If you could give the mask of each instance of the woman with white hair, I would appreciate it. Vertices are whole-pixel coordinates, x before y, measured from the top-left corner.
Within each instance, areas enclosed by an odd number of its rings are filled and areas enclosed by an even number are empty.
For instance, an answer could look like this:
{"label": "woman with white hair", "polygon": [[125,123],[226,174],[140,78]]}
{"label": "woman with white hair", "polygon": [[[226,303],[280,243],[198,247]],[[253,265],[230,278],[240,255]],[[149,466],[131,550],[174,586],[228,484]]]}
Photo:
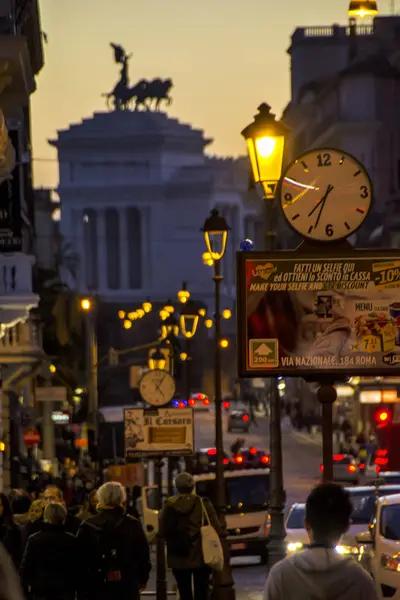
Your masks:
{"label": "woman with white hair", "polygon": [[145,589],[151,568],[147,538],[139,521],[125,513],[126,495],[125,490],[119,482],[108,482],[101,486],[97,492],[98,504],[97,508],[98,514],[88,519],[81,524],[77,536],[81,555],[86,556],[85,567],[85,597],[89,600],[138,600],[141,591]]}

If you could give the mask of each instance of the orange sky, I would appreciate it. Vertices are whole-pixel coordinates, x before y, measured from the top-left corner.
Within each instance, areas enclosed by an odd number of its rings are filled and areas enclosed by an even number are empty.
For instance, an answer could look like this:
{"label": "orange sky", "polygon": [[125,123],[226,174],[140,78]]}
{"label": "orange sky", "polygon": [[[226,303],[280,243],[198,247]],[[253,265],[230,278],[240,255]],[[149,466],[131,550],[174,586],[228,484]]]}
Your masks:
{"label": "orange sky", "polygon": [[[130,65],[131,85],[141,78],[170,77],[174,80],[173,102],[168,114],[205,130],[215,141],[209,151],[224,155],[237,155],[245,150],[239,131],[252,120],[260,101],[267,101],[279,115],[289,98],[289,58],[286,52],[291,34],[296,26],[346,23],[347,0],[40,0],[43,29],[49,38],[45,49],[46,64],[38,78],[38,89],[32,97],[35,186],[56,186],[58,179],[56,153],[47,143],[47,139],[55,137],[56,130],[106,108],[101,94],[112,89],[120,72],[114,61],[109,42],[121,44],[133,55]],[[380,6],[384,5],[389,0],[381,0]]]}

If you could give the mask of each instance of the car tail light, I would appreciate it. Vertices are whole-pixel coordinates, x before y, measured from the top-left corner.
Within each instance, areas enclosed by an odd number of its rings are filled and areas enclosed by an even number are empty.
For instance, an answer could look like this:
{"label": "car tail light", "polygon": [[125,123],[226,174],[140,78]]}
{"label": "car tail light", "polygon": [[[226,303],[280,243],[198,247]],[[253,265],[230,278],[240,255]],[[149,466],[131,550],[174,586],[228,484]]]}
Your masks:
{"label": "car tail light", "polygon": [[234,462],[238,464],[242,464],[244,460],[242,455],[241,457],[239,454],[239,456],[235,456],[234,458]]}
{"label": "car tail light", "polygon": [[189,406],[195,406],[196,402],[197,401],[192,398],[191,397],[188,401]]}
{"label": "car tail light", "polygon": [[224,401],[223,404],[223,408],[228,409],[229,409],[230,405],[230,402],[228,401]]}
{"label": "car tail light", "polygon": [[388,463],[388,458],[381,457],[377,457],[375,460],[375,465],[384,466],[386,466]]}
{"label": "car tail light", "polygon": [[246,422],[249,420],[249,416],[246,414],[245,413],[242,417],[242,419],[245,423]]}
{"label": "car tail light", "polygon": [[333,460],[336,461],[342,461],[344,459],[344,455],[342,454],[334,454],[333,456]]}
{"label": "car tail light", "polygon": [[258,454],[256,453],[258,452],[257,448],[252,447],[249,449],[249,453],[252,455]]}
{"label": "car tail light", "polygon": [[210,400],[207,398],[206,397],[203,401],[203,405],[205,406],[209,406],[210,404]]}
{"label": "car tail light", "polygon": [[356,466],[352,464],[348,465],[347,469],[349,473],[352,473],[356,472]]}
{"label": "car tail light", "polygon": [[379,457],[386,457],[388,454],[388,450],[386,449],[378,449],[376,452],[376,456]]}
{"label": "car tail light", "polygon": [[270,462],[270,457],[267,455],[265,455],[261,457],[261,463],[264,464],[269,464]]}
{"label": "car tail light", "polygon": [[207,454],[210,456],[215,456],[217,453],[216,448],[211,448],[207,450]]}
{"label": "car tail light", "polygon": [[365,468],[365,464],[364,463],[360,463],[359,465],[359,469],[362,470],[366,469]]}
{"label": "car tail light", "polygon": [[195,395],[195,398],[198,400],[204,400],[206,398],[205,394],[199,393]]}
{"label": "car tail light", "polygon": [[380,466],[376,465],[375,470],[376,473],[378,474],[381,470]]}
{"label": "car tail light", "polygon": [[223,460],[223,464],[226,465],[228,465],[230,461],[229,460],[228,458],[224,458]]}
{"label": "car tail light", "polygon": [[320,471],[323,472],[324,470],[324,466],[322,465],[320,465]]}
{"label": "car tail light", "polygon": [[271,517],[269,513],[268,513],[266,517],[265,525],[264,526],[264,530],[265,536],[269,536],[271,525]]}
{"label": "car tail light", "polygon": [[182,401],[181,400],[178,404],[178,408],[185,408],[185,403]]}

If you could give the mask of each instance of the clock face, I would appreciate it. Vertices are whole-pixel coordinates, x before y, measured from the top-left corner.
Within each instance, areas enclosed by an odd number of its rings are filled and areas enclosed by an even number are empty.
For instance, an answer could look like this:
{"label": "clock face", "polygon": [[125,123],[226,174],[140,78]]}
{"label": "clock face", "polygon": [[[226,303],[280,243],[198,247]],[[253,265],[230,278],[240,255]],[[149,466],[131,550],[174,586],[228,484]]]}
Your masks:
{"label": "clock face", "polygon": [[175,380],[167,371],[156,369],[145,373],[141,379],[139,385],[139,390],[141,395],[145,401],[154,406],[162,406],[171,401],[175,393]]}
{"label": "clock face", "polygon": [[373,195],[372,183],[364,167],[353,156],[338,150],[325,148],[312,150],[302,155],[289,165],[282,178],[279,193],[280,203],[285,217],[292,229],[304,237],[316,241],[333,241],[348,237],[358,229],[368,215]]}

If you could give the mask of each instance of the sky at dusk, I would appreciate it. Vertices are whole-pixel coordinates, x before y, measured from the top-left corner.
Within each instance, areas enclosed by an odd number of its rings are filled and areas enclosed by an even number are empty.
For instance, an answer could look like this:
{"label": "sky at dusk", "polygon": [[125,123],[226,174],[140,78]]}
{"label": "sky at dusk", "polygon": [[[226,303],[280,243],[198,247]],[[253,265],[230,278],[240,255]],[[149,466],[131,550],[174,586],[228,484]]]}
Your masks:
{"label": "sky at dusk", "polygon": [[[289,98],[289,57],[286,53],[295,26],[330,25],[334,22],[344,24],[347,19],[348,0],[40,0],[43,31],[48,35],[48,43],[45,47],[45,65],[37,80],[38,88],[32,97],[33,143],[35,186],[55,187],[58,180],[57,154],[46,141],[55,137],[56,131],[89,116],[95,111],[107,110],[101,94],[112,90],[119,76],[119,65],[115,64],[109,42],[120,44],[133,56],[130,62],[131,85],[143,78],[172,78],[174,83],[172,92],[173,104],[167,109],[170,115],[202,129],[215,140],[209,151],[215,154],[236,156],[246,150],[239,131],[251,121],[260,102],[267,101],[279,116]],[[381,0],[380,7],[385,10],[388,0]]]}

